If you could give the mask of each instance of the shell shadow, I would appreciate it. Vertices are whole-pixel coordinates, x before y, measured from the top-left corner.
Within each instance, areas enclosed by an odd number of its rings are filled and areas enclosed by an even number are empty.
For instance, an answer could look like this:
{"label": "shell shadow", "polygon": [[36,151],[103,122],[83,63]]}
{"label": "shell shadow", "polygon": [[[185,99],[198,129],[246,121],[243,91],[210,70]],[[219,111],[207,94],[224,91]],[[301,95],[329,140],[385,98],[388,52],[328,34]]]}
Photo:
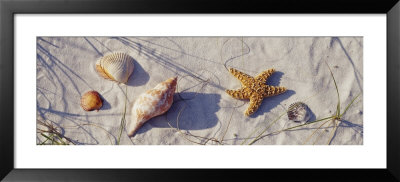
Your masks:
{"label": "shell shadow", "polygon": [[317,119],[316,120],[316,115],[314,113],[309,106],[309,112],[311,117],[310,118],[307,122],[316,121]]}
{"label": "shell shadow", "polygon": [[102,108],[101,106],[100,110],[107,110],[111,109],[111,106],[109,102],[100,94],[100,97],[103,103],[102,104]]}
{"label": "shell shadow", "polygon": [[189,92],[183,92],[185,93],[175,94],[174,97],[174,102],[168,112],[160,116],[151,119],[142,126],[136,134],[144,133],[152,128],[171,128],[171,126],[174,128],[178,128],[182,130],[199,130],[211,128],[217,125],[219,120],[216,114],[219,111],[220,107],[218,104],[221,98],[220,94],[212,94]]}
{"label": "shell shadow", "polygon": [[134,59],[134,68],[133,72],[129,78],[127,83],[126,84],[126,85],[131,86],[139,86],[143,85],[147,83],[149,79],[149,75],[143,68],[139,63],[138,61]]}

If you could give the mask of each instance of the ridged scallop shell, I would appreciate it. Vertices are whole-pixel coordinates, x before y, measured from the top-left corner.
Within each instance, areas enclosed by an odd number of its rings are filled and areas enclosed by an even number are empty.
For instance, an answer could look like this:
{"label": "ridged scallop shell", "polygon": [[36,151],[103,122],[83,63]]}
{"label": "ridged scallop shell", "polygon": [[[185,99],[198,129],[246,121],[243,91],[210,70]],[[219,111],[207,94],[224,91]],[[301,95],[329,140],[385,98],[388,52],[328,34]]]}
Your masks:
{"label": "ridged scallop shell", "polygon": [[122,83],[126,83],[128,80],[134,69],[134,60],[132,57],[125,53],[118,53],[120,52],[116,53],[109,54],[103,57],[96,62],[96,71],[104,78],[116,81]]}
{"label": "ridged scallop shell", "polygon": [[95,91],[88,91],[90,92],[86,92],[81,98],[81,107],[86,111],[98,110],[97,111],[102,107],[102,100],[100,97],[99,93]]}
{"label": "ridged scallop shell", "polygon": [[154,88],[147,91],[139,96],[136,100],[132,108],[132,113],[131,111],[132,117],[130,122],[128,125],[128,136],[133,137],[137,131],[145,122],[154,117],[162,114],[169,110],[173,102],[173,95],[174,95],[177,83],[177,77],[174,77],[160,83]]}
{"label": "ridged scallop shell", "polygon": [[287,113],[289,120],[291,120],[297,122],[307,122],[311,117],[311,112],[309,108],[305,103],[301,102],[296,102],[290,105]]}

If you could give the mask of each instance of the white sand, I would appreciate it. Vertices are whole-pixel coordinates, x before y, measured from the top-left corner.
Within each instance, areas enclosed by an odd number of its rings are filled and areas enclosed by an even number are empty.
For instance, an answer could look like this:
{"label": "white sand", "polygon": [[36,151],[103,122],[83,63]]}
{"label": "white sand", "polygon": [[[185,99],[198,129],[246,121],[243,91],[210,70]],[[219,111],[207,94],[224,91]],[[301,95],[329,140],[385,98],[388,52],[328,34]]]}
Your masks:
{"label": "white sand", "polygon": [[[96,60],[109,53],[118,51],[128,53],[136,60],[134,72],[127,84],[127,120],[130,120],[130,109],[137,96],[172,76],[178,76],[178,86],[171,109],[165,114],[151,119],[140,129],[135,137],[129,138],[125,132],[122,133],[121,144],[150,144],[163,145],[180,144],[189,145],[194,144],[186,139],[176,129],[179,114],[179,128],[184,132],[199,136],[220,139],[224,136],[223,144],[241,144],[247,136],[255,137],[267,127],[266,134],[299,124],[291,121],[284,115],[272,125],[269,125],[280,116],[291,103],[302,100],[311,108],[313,115],[310,121],[330,116],[336,111],[337,97],[334,84],[325,61],[331,66],[339,88],[342,111],[358,93],[362,94],[344,115],[335,133],[331,144],[363,144],[363,106],[362,102],[363,80],[363,39],[359,37],[246,37],[242,38],[228,37],[64,37],[43,37],[37,39],[37,119],[49,121],[62,128],[64,135],[74,140],[76,144],[116,144],[125,103],[125,85],[103,79],[95,71],[94,67]],[[241,87],[241,83],[224,68],[225,61],[228,67],[233,67],[253,76],[269,68],[274,68],[278,71],[267,81],[268,84],[283,86],[288,89],[287,93],[265,99],[256,113],[249,117],[243,114],[248,106],[248,100],[236,100],[225,93],[224,89],[237,89]],[[259,140],[254,144],[302,144],[323,122],[319,122],[295,130],[267,136]],[[105,100],[100,111],[85,112],[80,106],[80,96],[90,90],[97,90]],[[307,144],[326,144],[331,138],[332,125],[328,123],[311,137]],[[204,143],[206,141],[186,136],[191,140]],[[37,143],[43,142],[44,138],[38,135]],[[191,100],[180,101],[180,97]],[[208,144],[218,144],[209,140]],[[208,80],[208,84],[200,80]],[[169,127],[168,122],[174,127]]]}

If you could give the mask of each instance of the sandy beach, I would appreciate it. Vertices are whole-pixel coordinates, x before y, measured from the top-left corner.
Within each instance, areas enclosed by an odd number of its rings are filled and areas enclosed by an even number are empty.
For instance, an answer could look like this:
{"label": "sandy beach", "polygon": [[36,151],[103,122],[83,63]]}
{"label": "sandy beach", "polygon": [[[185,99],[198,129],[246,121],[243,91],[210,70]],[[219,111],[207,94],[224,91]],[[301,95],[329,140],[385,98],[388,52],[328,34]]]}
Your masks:
{"label": "sandy beach", "polygon": [[[237,145],[243,144],[264,145],[313,145],[363,145],[363,37],[357,37],[37,37],[37,127],[38,131],[36,144],[115,145]],[[177,86],[172,106],[165,114],[152,118],[142,126],[134,137],[128,137],[125,125],[131,121],[131,109],[138,96],[174,75],[178,77]],[[281,94],[264,99],[256,112],[250,116],[243,114],[249,105],[249,100],[235,99],[226,93],[225,89],[236,90],[242,87],[241,82],[230,73],[226,68],[234,68],[252,76],[272,68],[276,70],[267,81],[267,85],[286,87],[287,91]],[[134,71],[126,84],[119,83],[102,78],[96,71],[95,62],[104,56],[115,52],[124,52],[134,58]],[[311,111],[309,122],[299,123],[289,120],[286,112],[291,104],[299,101],[307,104]],[[80,105],[81,95],[92,90],[97,91],[103,100],[103,105],[99,111],[84,111]],[[332,119],[337,112],[338,94],[340,99],[340,118]],[[50,125],[59,135],[48,132]],[[331,68],[338,90],[337,92],[330,70]],[[332,118],[319,121],[328,117]]]}

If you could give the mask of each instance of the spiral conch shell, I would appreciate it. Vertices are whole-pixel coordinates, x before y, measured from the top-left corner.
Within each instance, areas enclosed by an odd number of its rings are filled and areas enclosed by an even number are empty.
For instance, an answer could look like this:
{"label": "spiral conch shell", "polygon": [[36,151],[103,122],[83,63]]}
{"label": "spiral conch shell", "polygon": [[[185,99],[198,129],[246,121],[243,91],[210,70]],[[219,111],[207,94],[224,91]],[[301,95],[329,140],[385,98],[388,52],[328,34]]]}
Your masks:
{"label": "spiral conch shell", "polygon": [[174,77],[160,83],[154,88],[147,91],[139,96],[135,102],[132,108],[132,118],[130,123],[128,127],[128,136],[133,137],[137,131],[145,122],[154,117],[162,114],[169,110],[173,102],[173,96],[175,92],[177,81],[177,77]]}
{"label": "spiral conch shell", "polygon": [[96,71],[103,77],[107,79],[108,79],[122,83],[126,83],[128,80],[134,69],[134,62],[133,64],[134,59],[130,56],[128,54],[124,53],[116,52],[118,53],[113,53],[105,56],[100,59],[96,62]]}

